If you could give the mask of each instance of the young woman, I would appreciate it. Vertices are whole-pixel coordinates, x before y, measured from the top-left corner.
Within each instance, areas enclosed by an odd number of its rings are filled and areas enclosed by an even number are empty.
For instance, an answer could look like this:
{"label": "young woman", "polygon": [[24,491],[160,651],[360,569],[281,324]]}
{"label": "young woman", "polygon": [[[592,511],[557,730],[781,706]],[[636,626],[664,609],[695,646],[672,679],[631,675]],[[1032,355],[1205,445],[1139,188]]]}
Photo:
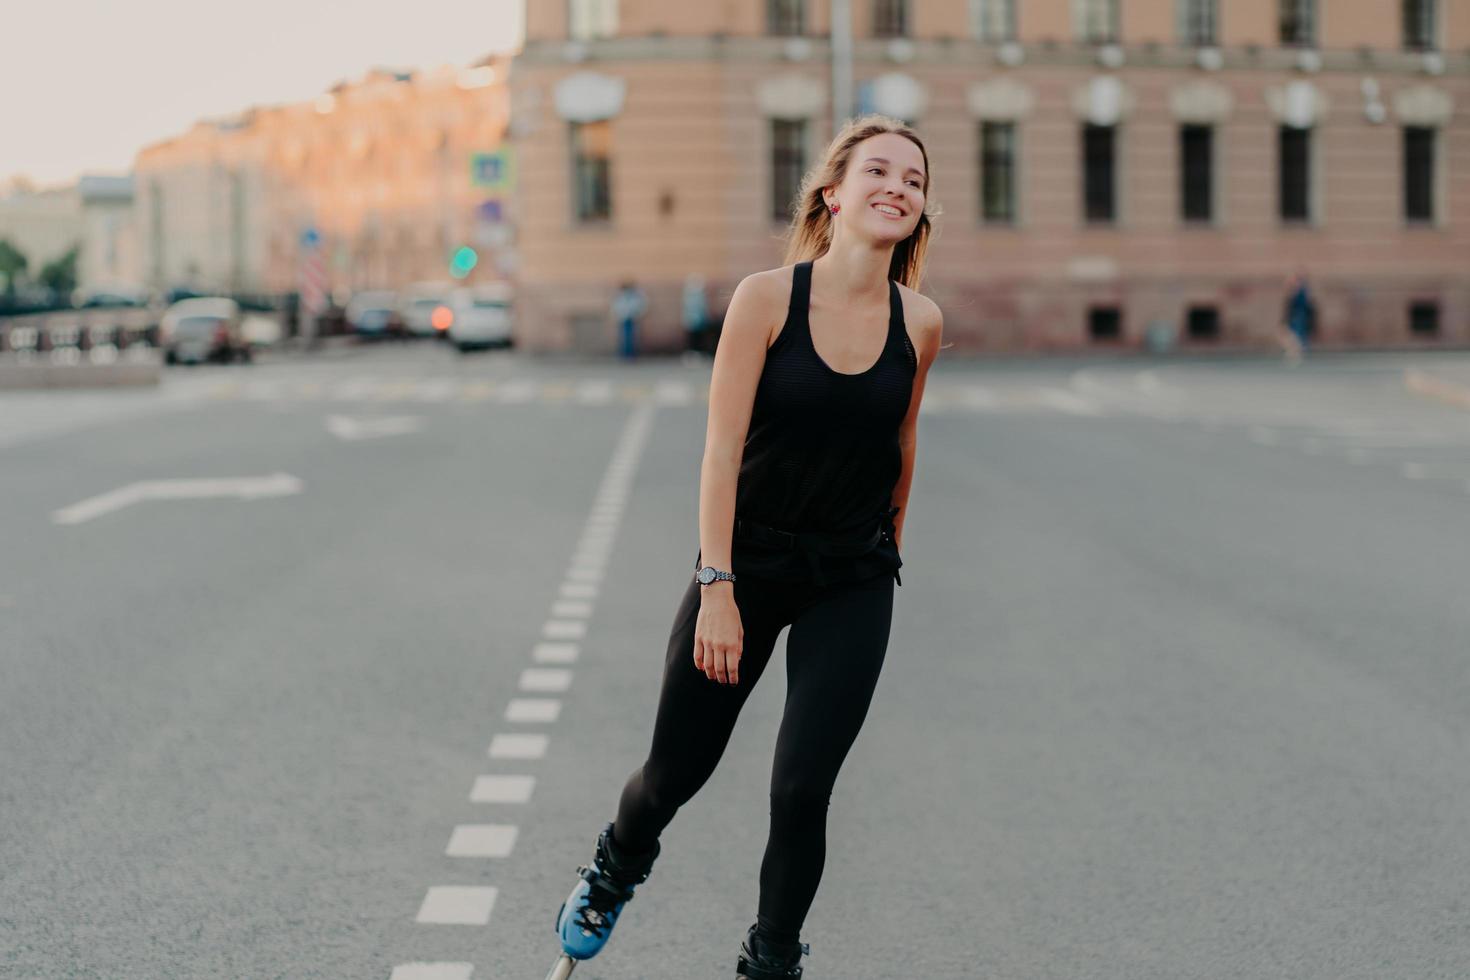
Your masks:
{"label": "young woman", "polygon": [[823,164],[804,178],[784,267],[747,276],[734,292],[713,366],[699,505],[700,554],[671,628],[650,754],[624,785],[616,816],[597,839],[595,857],[557,916],[565,957],[581,960],[599,953],[635,886],[645,881],[659,852],[659,834],[710,777],[783,628],[788,626],[786,702],[777,742],[770,793],[770,835],[760,871],[759,909],[738,956],[737,977],[755,980],[801,977],[799,931],[817,890],[825,859],[826,812],[839,769],[864,722],[886,652],[916,445],[916,423],[927,373],[940,347],[942,319],[938,306],[918,292],[930,230],[928,157],[914,131],[887,116],[868,116],[850,122],[831,143]]}

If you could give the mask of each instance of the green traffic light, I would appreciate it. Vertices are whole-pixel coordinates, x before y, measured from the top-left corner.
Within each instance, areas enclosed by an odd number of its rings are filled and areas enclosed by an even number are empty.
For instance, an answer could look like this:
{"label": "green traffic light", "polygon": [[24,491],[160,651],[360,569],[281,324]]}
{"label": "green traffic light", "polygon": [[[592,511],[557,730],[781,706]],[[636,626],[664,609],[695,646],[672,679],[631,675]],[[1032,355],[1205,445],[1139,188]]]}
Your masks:
{"label": "green traffic light", "polygon": [[467,246],[462,246],[454,254],[450,263],[450,270],[452,275],[457,278],[464,278],[477,265],[478,256],[474,249]]}

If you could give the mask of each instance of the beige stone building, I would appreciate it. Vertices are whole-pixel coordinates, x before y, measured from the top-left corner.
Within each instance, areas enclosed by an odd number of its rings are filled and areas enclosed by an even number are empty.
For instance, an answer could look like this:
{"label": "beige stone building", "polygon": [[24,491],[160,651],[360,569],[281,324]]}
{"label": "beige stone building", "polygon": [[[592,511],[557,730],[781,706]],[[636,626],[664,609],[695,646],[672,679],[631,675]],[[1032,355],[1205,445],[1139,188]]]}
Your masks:
{"label": "beige stone building", "polygon": [[79,287],[134,285],[139,283],[139,255],[133,212],[132,182],[126,177],[107,175],[85,175],[66,185],[42,189],[19,187],[0,197],[0,239],[7,240],[28,258],[28,274],[34,278],[47,264],[63,257],[71,248],[78,248],[77,282]]}
{"label": "beige stone building", "polygon": [[[252,109],[230,118],[200,122],[186,133],[142,150],[134,165],[145,277],[154,287],[188,286],[244,292],[286,292],[298,286],[303,233],[312,228],[320,235],[332,287],[341,294],[359,288],[397,288],[417,280],[448,280],[452,252],[465,245],[493,254],[500,237],[497,199],[503,192],[478,181],[477,160],[500,150],[509,115],[506,60],[495,59],[473,67],[414,72],[375,70],[305,103]],[[499,275],[491,260],[473,270],[470,281]]]}
{"label": "beige stone building", "polygon": [[[742,276],[781,263],[786,216],[797,181],[832,137],[834,110],[881,110],[911,120],[929,144],[934,200],[942,207],[924,289],[945,309],[947,339],[970,350],[1055,350],[1138,345],[1157,324],[1201,350],[1265,345],[1280,318],[1287,272],[1305,269],[1317,298],[1317,339],[1322,346],[1464,345],[1470,335],[1470,0],[762,0],[694,4],[673,0],[529,0],[525,47],[512,64],[512,136],[520,164],[517,227],[523,343],[540,349],[611,349],[615,335],[605,312],[619,279],[636,279],[651,298],[641,346],[667,349],[680,345],[679,288],[689,272],[708,280],[717,314]],[[831,21],[851,22],[851,59]]]}

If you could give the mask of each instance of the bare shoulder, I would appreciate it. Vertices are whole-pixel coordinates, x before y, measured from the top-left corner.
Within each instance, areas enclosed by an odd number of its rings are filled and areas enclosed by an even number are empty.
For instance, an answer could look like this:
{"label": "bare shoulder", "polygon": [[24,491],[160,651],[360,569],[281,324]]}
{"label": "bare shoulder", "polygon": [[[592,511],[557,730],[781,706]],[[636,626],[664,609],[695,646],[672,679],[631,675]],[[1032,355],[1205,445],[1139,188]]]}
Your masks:
{"label": "bare shoulder", "polygon": [[902,283],[898,283],[900,294],[903,304],[905,324],[914,339],[916,348],[921,360],[933,358],[939,346],[943,327],[943,315],[939,307],[932,299]]}
{"label": "bare shoulder", "polygon": [[737,291],[746,291],[750,299],[765,307],[784,312],[793,282],[794,266],[789,265],[781,267],[755,272],[746,276],[737,287]]}
{"label": "bare shoulder", "polygon": [[730,306],[737,323],[736,329],[757,331],[765,338],[767,347],[773,342],[785,320],[793,280],[794,266],[787,266],[755,272],[743,278],[732,295]]}

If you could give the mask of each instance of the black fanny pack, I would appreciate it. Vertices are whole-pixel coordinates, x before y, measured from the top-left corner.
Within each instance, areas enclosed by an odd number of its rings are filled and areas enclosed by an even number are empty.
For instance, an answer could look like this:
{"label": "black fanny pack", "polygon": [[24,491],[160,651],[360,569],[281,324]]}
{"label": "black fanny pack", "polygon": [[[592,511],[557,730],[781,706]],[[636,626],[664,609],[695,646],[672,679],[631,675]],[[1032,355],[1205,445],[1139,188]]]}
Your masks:
{"label": "black fanny pack", "polygon": [[899,507],[892,507],[875,518],[871,524],[842,532],[796,532],[784,530],[737,517],[733,529],[735,539],[780,550],[789,550],[802,553],[805,557],[817,584],[825,584],[825,577],[821,574],[819,556],[842,557],[854,557],[869,553],[886,537],[891,537],[895,527],[893,519],[899,511]]}

